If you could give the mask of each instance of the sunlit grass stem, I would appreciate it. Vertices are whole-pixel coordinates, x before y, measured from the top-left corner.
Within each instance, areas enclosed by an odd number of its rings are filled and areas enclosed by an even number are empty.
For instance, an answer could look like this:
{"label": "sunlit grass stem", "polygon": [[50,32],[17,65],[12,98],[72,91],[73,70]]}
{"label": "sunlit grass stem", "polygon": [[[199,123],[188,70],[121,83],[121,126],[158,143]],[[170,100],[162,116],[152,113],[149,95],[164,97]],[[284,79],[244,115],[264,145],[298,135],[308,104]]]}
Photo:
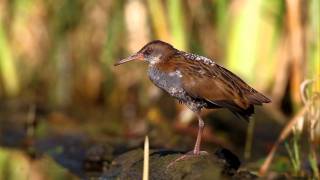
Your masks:
{"label": "sunlit grass stem", "polygon": [[1,20],[0,21],[0,74],[1,72],[0,78],[2,78],[3,84],[3,88],[6,96],[13,97],[11,96],[16,96],[19,92],[20,88],[18,75],[11,48],[7,38],[9,38],[8,37],[5,32],[4,26]]}
{"label": "sunlit grass stem", "polygon": [[144,150],[144,154],[143,169],[143,180],[148,180],[149,178],[149,141],[148,136],[145,137]]}

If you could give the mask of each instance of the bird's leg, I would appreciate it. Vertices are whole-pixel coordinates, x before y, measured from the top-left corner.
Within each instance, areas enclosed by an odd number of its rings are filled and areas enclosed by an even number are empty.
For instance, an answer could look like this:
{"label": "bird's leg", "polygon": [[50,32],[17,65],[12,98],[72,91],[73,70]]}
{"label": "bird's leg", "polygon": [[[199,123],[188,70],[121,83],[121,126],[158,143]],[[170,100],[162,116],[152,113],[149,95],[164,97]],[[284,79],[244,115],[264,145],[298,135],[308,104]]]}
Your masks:
{"label": "bird's leg", "polygon": [[180,157],[176,159],[167,166],[167,168],[169,168],[174,164],[179,161],[187,159],[187,158],[196,156],[201,155],[207,155],[209,154],[205,151],[200,151],[201,141],[202,136],[204,127],[204,122],[201,117],[199,113],[200,112],[195,112],[197,116],[198,120],[198,130],[196,142],[194,148],[194,150],[187,153]]}
{"label": "bird's leg", "polygon": [[204,122],[201,117],[199,113],[200,112],[195,112],[197,116],[198,120],[198,130],[197,137],[193,152],[194,155],[199,155],[200,153],[200,149],[202,136],[204,127]]}

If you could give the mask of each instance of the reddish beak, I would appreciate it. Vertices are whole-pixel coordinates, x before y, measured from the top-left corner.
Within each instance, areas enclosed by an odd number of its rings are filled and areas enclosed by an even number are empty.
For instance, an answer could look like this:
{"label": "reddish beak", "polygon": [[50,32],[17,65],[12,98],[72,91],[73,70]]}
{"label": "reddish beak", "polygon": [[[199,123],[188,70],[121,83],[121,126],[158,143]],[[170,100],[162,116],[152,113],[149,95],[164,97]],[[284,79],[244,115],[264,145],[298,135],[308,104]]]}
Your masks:
{"label": "reddish beak", "polygon": [[117,66],[124,63],[135,60],[144,60],[144,55],[141,53],[136,53],[124,59],[122,59],[114,64],[114,66]]}

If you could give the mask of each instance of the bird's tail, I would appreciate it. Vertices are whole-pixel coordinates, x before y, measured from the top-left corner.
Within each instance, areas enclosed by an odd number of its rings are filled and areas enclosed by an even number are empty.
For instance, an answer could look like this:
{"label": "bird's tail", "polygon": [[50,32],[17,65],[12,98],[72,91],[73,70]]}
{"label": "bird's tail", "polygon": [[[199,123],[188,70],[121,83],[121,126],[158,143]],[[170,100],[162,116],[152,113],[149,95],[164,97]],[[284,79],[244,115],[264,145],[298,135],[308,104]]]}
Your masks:
{"label": "bird's tail", "polygon": [[242,119],[246,119],[244,120],[249,121],[251,116],[254,114],[254,105],[250,105],[247,109],[243,109],[239,108],[235,109],[231,108],[229,110],[239,118]]}
{"label": "bird's tail", "polygon": [[244,109],[238,106],[238,105],[231,101],[217,101],[213,104],[216,105],[220,107],[224,107],[228,109],[240,119],[246,119],[244,120],[249,121],[250,117],[254,114],[254,105],[250,104],[248,108]]}
{"label": "bird's tail", "polygon": [[258,105],[262,105],[262,103],[270,103],[271,101],[271,100],[262,94],[256,91],[256,93],[254,93],[247,95],[248,101],[249,99],[250,104]]}

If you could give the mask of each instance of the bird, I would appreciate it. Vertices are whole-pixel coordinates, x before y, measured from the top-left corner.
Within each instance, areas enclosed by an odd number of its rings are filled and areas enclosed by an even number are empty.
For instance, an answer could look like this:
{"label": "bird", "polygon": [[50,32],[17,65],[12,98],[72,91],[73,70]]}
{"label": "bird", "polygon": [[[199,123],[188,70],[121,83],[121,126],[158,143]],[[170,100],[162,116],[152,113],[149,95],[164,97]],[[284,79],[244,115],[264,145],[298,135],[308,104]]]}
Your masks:
{"label": "bird", "polygon": [[126,58],[117,61],[114,65],[117,66],[132,61],[142,61],[148,63],[148,75],[150,80],[159,88],[163,90],[193,111],[198,119],[198,131],[196,141],[193,150],[186,154],[195,155],[208,154],[204,151],[200,151],[201,139],[204,127],[204,121],[200,115],[201,109],[216,109],[225,108],[229,110],[239,118],[247,120],[254,114],[254,105],[261,105],[272,101],[261,93],[251,87],[235,74],[218,64],[213,60],[206,57],[182,51],[175,48],[170,44],[160,40],[155,40],[148,43],[137,52]]}

